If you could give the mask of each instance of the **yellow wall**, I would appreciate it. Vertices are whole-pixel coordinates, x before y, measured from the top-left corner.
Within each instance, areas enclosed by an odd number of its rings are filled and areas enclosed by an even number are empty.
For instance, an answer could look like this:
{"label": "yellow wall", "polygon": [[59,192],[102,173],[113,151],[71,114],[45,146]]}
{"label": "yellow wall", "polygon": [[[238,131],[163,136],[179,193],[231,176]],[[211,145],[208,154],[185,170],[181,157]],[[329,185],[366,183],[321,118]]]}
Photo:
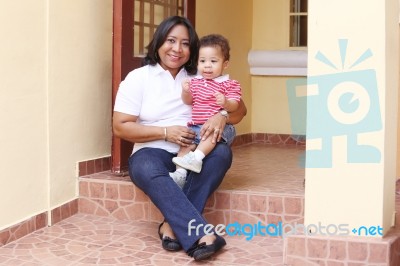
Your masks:
{"label": "yellow wall", "polygon": [[[278,133],[287,134],[291,133],[289,109],[286,88],[287,77],[253,76],[249,75],[249,67],[247,57],[250,50],[275,50],[289,49],[289,1],[262,0],[244,1],[246,0],[222,1],[201,0],[196,2],[196,28],[200,36],[214,32],[221,33],[230,39],[232,54],[230,67],[227,72],[234,78],[241,82],[243,89],[243,97],[248,108],[248,116],[237,126],[238,134],[249,133]],[[220,16],[227,13],[227,7],[229,7],[229,15]]]}
{"label": "yellow wall", "polygon": [[[252,88],[252,101],[251,131],[255,133],[267,133],[292,134],[288,102],[286,91],[286,82],[289,77],[253,76],[251,80]],[[253,23],[252,46],[252,50],[293,50],[289,45],[289,1],[263,0],[253,0]],[[297,48],[302,50],[303,48]]]}
{"label": "yellow wall", "polygon": [[1,149],[0,162],[1,175],[0,180],[0,194],[3,200],[0,201],[0,228],[14,224],[46,209],[47,205],[47,193],[48,189],[47,174],[48,165],[47,154],[47,126],[46,119],[47,115],[46,48],[46,1],[28,1],[22,6],[16,1],[3,1],[0,10],[0,33],[2,37],[0,53],[0,75],[1,79],[0,96],[0,119],[1,123],[0,144]]}
{"label": "yellow wall", "polygon": [[[400,134],[400,115],[398,116],[397,133],[397,169],[396,173],[397,179],[400,179],[400,158],[399,154],[400,150],[400,140],[399,142]],[[400,92],[398,95],[398,102],[400,102]],[[400,114],[400,104],[398,107],[398,114]],[[400,45],[399,47],[399,52],[400,50]],[[400,57],[399,59],[399,64],[400,62]],[[399,40],[400,38],[400,34],[399,35]],[[400,78],[400,74],[399,72],[399,76]],[[400,85],[400,81],[399,79],[399,83]],[[400,88],[400,87],[399,87],[398,92]],[[400,17],[399,20],[400,22]],[[399,30],[399,34],[400,32]]]}
{"label": "yellow wall", "polygon": [[[238,134],[249,133],[270,133],[291,134],[291,130],[289,109],[286,91],[286,82],[289,77],[253,76],[249,75],[249,66],[247,58],[249,50],[294,50],[289,47],[289,1],[263,0],[255,0],[251,1],[239,0],[230,1],[226,0],[214,1],[208,0],[196,1],[196,28],[200,36],[214,32],[221,33],[230,39],[232,51],[232,57],[230,67],[227,72],[234,78],[241,82],[243,89],[244,99],[248,108],[248,116],[237,126]],[[230,8],[227,14],[227,7]]]}
{"label": "yellow wall", "polygon": [[289,49],[289,0],[280,1],[272,0],[253,0],[253,26],[252,49],[259,50],[267,49],[274,50]]}
{"label": "yellow wall", "polygon": [[[3,37],[0,66],[2,80],[1,97],[1,121],[7,130],[2,130],[1,147],[5,152],[0,157],[3,174],[0,192],[8,200],[1,203],[0,209],[9,215],[0,217],[0,229],[74,199],[77,195],[76,162],[110,155],[111,130],[110,126],[111,114],[110,88],[111,83],[112,21],[112,0],[60,0],[54,1],[38,0],[25,3],[22,7],[10,1],[1,4],[0,19],[3,26],[1,32]],[[289,120],[285,90],[285,78],[275,77],[250,77],[247,59],[248,52],[252,49],[287,49],[288,23],[286,13],[288,9],[286,1],[260,0],[249,1],[239,0],[197,1],[197,17],[196,26],[200,36],[214,32],[222,33],[231,41],[232,56],[228,73],[242,84],[244,100],[248,108],[248,116],[237,126],[238,134],[253,132],[272,132],[287,133],[289,129]]]}
{"label": "yellow wall", "polygon": [[[0,135],[0,166],[2,170],[0,192],[4,200],[0,202],[0,211],[8,215],[0,215],[0,230],[76,198],[77,194],[76,162],[110,155],[111,142],[111,65],[112,39],[112,0],[37,0],[25,2],[23,6],[14,1],[1,2],[0,15],[1,25],[8,25],[0,28],[2,39],[0,53],[0,74],[1,78],[0,99],[0,120],[3,126]],[[239,134],[253,132],[290,133],[290,127],[286,91],[286,77],[250,77],[247,56],[250,49],[288,49],[287,1],[263,0],[246,1],[242,0],[197,0],[197,17],[196,26],[199,36],[214,32],[222,33],[230,40],[232,48],[231,64],[228,73],[242,83],[243,97],[249,110],[247,117],[237,126]],[[371,189],[371,195],[377,192]]]}
{"label": "yellow wall", "polygon": [[0,210],[4,215],[0,215],[0,230],[77,198],[77,185],[76,162],[110,155],[111,137],[111,65],[112,39],[112,0],[52,0],[25,1],[22,6],[18,1],[2,1],[0,9],[0,33],[2,37],[0,53],[0,72],[1,80],[0,99],[1,143],[0,166],[2,170],[0,192],[3,199],[0,203]]}
{"label": "yellow wall", "polygon": [[227,69],[226,73],[230,74],[230,77],[237,80],[241,83],[243,98],[248,109],[248,115],[236,127],[238,134],[251,133],[251,115],[252,87],[247,60],[247,54],[251,48],[252,36],[251,27],[252,29],[252,6],[251,1],[237,0],[217,0],[219,1],[208,0],[196,1],[196,29],[200,37],[212,33],[218,33],[223,35],[229,39],[231,48],[231,56],[229,68]]}
{"label": "yellow wall", "polygon": [[[38,0],[34,2],[26,2],[22,7],[12,1],[1,3],[0,20],[5,27],[1,27],[0,33],[8,38],[3,38],[0,51],[0,68],[2,80],[0,94],[1,121],[4,126],[1,135],[1,145],[3,152],[0,157],[2,171],[0,193],[5,200],[0,203],[0,210],[8,215],[0,215],[0,230],[36,215],[50,210],[76,198],[78,194],[77,185],[77,162],[110,155],[111,143],[111,74],[112,42],[112,0],[60,0],[54,1]],[[247,53],[251,48],[252,6],[246,1],[197,1],[197,12],[205,15],[198,21],[197,26],[200,36],[213,32],[224,34],[231,41],[232,51],[231,65],[228,72],[234,78],[241,82],[243,89],[243,97],[249,108],[249,113],[237,128],[239,134],[251,132],[251,82],[247,60]],[[225,16],[221,21],[221,14],[225,14],[228,5],[231,16]]]}
{"label": "yellow wall", "polygon": [[95,0],[59,0],[57,1],[49,1],[49,47],[48,84],[49,88],[48,97],[49,157],[50,161],[49,174],[51,188],[50,193],[50,204],[55,205],[66,202],[77,196],[77,183],[75,171],[76,162],[110,155],[111,145],[111,87],[112,59],[112,0],[99,1]]}

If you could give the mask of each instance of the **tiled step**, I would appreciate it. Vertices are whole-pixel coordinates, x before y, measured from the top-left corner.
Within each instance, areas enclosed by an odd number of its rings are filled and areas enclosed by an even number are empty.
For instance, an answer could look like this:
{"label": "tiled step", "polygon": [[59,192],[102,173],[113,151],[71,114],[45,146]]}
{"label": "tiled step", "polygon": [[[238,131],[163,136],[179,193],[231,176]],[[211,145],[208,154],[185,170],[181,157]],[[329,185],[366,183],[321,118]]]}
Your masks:
{"label": "tiled step", "polygon": [[[233,147],[234,161],[232,166],[220,187],[209,199],[204,214],[208,221],[213,224],[228,224],[237,222],[241,224],[255,224],[259,222],[263,224],[302,224],[304,209],[304,169],[299,166],[299,157],[305,148],[294,145],[274,145],[258,143]],[[218,256],[215,266],[219,263],[231,265],[288,265],[292,266],[325,265],[355,266],[368,265],[378,266],[391,265],[400,265],[400,234],[398,230],[394,230],[390,235],[382,239],[377,239],[353,237],[337,238],[333,237],[309,237],[298,235],[284,238],[265,236],[256,236],[251,241],[247,241],[245,236],[227,236],[228,245],[222,259]],[[150,201],[146,195],[132,184],[128,176],[121,176],[113,175],[109,171],[80,178],[80,189],[79,212],[117,219],[123,222],[131,221],[136,222],[145,221],[152,225],[156,231],[156,224],[162,220],[160,213]],[[260,247],[266,252],[261,252]],[[182,261],[187,258],[183,256]]]}
{"label": "tiled step", "polygon": [[284,243],[284,261],[285,265],[300,266],[316,265],[343,266],[396,266],[400,265],[400,231],[397,229],[392,231],[383,238],[366,237],[336,236],[309,236],[295,235],[285,238]]}
{"label": "tiled step", "polygon": [[[250,144],[233,148],[234,156],[233,164],[220,187],[209,199],[204,214],[209,222],[215,224],[225,224],[237,222],[242,223],[291,223],[302,223],[304,208],[304,189],[303,185],[304,169],[298,166],[298,158],[304,148],[292,145]],[[119,176],[107,171],[80,178],[79,185],[80,190],[79,203],[79,212],[104,216],[109,216],[123,220],[145,221],[158,222],[162,220],[161,214],[144,193],[133,185],[128,176]]]}
{"label": "tiled step", "polygon": [[[293,145],[276,145],[258,143],[233,147],[234,159],[232,166],[220,187],[210,198],[207,203],[204,214],[209,223],[227,225],[231,223],[249,224],[286,223],[302,223],[304,208],[304,170],[298,164],[299,157],[305,147]],[[134,186],[128,176],[116,175],[108,171],[88,176],[81,177],[79,181],[80,194],[79,199],[79,213],[111,218],[124,222],[140,223],[144,221],[152,225],[153,235],[156,234],[156,226],[162,219],[161,214],[142,191]],[[283,265],[284,240],[280,237],[266,236],[255,236],[250,241],[248,236],[225,236],[228,244],[223,253],[213,265]],[[192,261],[184,255],[170,259],[187,262]],[[163,257],[172,255],[163,253]]]}
{"label": "tiled step", "polygon": [[[149,265],[190,265],[197,264],[183,252],[168,252],[162,249],[157,233],[158,222],[163,218],[144,193],[135,188],[128,177],[113,175],[109,171],[80,178],[79,213],[53,225],[36,231],[0,248],[0,265]],[[220,188],[212,195],[207,204],[205,215],[212,224],[227,224],[237,222],[242,224],[273,223],[302,223],[304,206],[304,170],[297,166],[298,157],[304,149],[291,145],[281,146],[277,145],[253,144],[234,148],[234,163]],[[400,266],[400,230],[396,229],[382,239],[354,237],[326,237],[295,235],[286,237],[254,236],[250,241],[246,235],[224,236],[228,244],[219,254],[203,264],[210,265],[250,265],[295,266],[323,265],[328,266],[359,266],[363,265],[380,266]],[[397,195],[397,210],[400,214],[400,195]]]}

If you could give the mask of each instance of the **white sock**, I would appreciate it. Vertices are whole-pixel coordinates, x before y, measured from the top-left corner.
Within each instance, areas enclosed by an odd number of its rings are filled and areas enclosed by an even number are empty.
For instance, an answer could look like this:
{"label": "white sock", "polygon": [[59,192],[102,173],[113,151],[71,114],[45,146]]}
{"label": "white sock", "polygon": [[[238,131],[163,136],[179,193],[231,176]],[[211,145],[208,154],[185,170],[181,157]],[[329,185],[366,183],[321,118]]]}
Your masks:
{"label": "white sock", "polygon": [[201,161],[204,159],[205,155],[203,152],[198,149],[197,148],[194,152],[194,157],[195,155],[196,160]]}
{"label": "white sock", "polygon": [[186,177],[187,175],[187,170],[183,168],[177,168],[176,171],[177,172],[183,177]]}

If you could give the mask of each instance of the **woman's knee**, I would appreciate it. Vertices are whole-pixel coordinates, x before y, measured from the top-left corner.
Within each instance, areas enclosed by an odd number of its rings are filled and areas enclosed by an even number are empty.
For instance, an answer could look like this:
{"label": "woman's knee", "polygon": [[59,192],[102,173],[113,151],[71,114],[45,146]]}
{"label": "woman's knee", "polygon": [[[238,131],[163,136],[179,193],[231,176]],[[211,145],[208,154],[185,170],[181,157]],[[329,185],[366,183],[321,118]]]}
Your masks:
{"label": "woman's knee", "polygon": [[222,164],[223,163],[228,164],[230,165],[232,161],[232,151],[229,145],[228,145],[224,143],[218,143],[213,150],[209,155],[209,157],[213,157],[213,160],[220,160]]}
{"label": "woman's knee", "polygon": [[221,143],[216,145],[216,146],[210,154],[205,158],[203,168],[212,171],[217,171],[218,173],[217,169],[218,169],[223,172],[225,172],[231,167],[232,161],[232,153],[231,149],[228,145]]}
{"label": "woman's knee", "polygon": [[155,176],[168,174],[173,166],[172,160],[172,156],[167,152],[163,150],[157,149],[147,148],[138,151],[129,158],[129,173],[133,182],[135,183],[150,179]]}

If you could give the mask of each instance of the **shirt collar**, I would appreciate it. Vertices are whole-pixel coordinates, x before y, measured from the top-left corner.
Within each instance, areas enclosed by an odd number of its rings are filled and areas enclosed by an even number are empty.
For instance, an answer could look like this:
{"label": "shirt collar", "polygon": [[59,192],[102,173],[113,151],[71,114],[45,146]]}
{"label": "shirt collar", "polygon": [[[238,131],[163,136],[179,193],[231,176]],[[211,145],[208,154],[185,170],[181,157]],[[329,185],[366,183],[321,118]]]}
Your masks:
{"label": "shirt collar", "polygon": [[[223,75],[213,79],[212,80],[216,82],[221,83],[229,79],[229,74],[224,74],[226,75]],[[198,75],[194,78],[201,79],[202,79],[204,78],[200,75]]]}
{"label": "shirt collar", "polygon": [[151,71],[151,72],[153,75],[157,75],[165,72],[166,70],[162,68],[160,64],[157,63],[156,65],[150,67]]}
{"label": "shirt collar", "polygon": [[[158,62],[157,64],[151,67],[151,73],[154,75],[159,75],[159,74],[168,72],[168,74],[170,74],[168,70],[165,70]],[[187,76],[186,75],[186,71],[183,66],[178,73],[177,76],[177,77],[181,75]]]}

